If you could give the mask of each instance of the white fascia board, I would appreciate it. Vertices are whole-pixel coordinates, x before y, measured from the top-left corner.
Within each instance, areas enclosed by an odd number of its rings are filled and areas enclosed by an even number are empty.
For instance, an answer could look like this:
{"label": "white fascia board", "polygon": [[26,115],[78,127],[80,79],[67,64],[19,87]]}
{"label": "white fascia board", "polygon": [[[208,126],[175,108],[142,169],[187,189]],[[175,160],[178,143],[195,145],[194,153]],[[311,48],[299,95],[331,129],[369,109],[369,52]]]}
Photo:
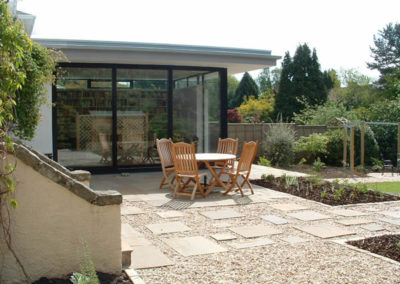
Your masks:
{"label": "white fascia board", "polygon": [[110,63],[133,64],[170,65],[215,67],[228,68],[229,73],[235,73],[244,72],[276,65],[276,61],[282,57],[271,55],[271,51],[267,50],[248,49],[183,45],[121,42],[92,41],[74,40],[46,39],[33,39],[37,42],[47,47],[62,50],[70,62],[91,63]]}

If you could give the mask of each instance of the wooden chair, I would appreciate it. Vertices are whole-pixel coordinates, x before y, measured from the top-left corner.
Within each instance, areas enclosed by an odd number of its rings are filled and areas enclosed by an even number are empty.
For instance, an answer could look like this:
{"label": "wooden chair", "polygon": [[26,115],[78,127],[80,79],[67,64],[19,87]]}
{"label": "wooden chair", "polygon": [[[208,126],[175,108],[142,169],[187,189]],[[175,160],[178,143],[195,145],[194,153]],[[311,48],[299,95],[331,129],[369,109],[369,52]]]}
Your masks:
{"label": "wooden chair", "polygon": [[174,165],[172,157],[171,148],[172,142],[171,138],[168,139],[164,138],[162,139],[156,139],[156,145],[158,154],[160,159],[163,175],[162,181],[161,181],[160,185],[160,189],[166,184],[168,184],[173,191],[174,189],[174,185],[173,185],[175,178],[175,174],[172,178],[170,177],[175,171]]}
{"label": "wooden chair", "polygon": [[[200,179],[207,173],[198,173],[198,166],[195,155],[195,145],[181,142],[180,143],[172,144],[172,156],[174,163],[176,174],[176,184],[174,192],[174,198],[177,195],[190,196],[192,201],[196,194],[197,190],[199,190],[199,194],[205,197],[204,186],[200,183]],[[192,189],[191,191],[187,188]]]}
{"label": "wooden chair", "polygon": [[[252,194],[254,194],[253,188],[248,180],[250,175],[251,169],[252,164],[256,155],[258,147],[258,141],[255,142],[251,141],[252,142],[244,143],[243,148],[240,159],[236,168],[227,168],[221,173],[229,176],[230,187],[224,192],[224,196],[233,189],[235,188],[235,191],[240,191],[241,195],[244,196],[243,191],[243,186],[247,183],[250,189]],[[239,180],[240,176],[243,180],[240,184]],[[237,188],[234,187],[237,186]]]}
{"label": "wooden chair", "polygon": [[[231,154],[235,155],[237,154],[238,144],[239,143],[238,138],[234,139],[230,138],[221,139],[220,137],[218,141],[217,153],[227,154]],[[229,168],[233,168],[235,160],[233,159],[234,160],[229,160],[227,166]],[[214,166],[219,167],[224,166],[224,164],[221,164],[217,162]]]}

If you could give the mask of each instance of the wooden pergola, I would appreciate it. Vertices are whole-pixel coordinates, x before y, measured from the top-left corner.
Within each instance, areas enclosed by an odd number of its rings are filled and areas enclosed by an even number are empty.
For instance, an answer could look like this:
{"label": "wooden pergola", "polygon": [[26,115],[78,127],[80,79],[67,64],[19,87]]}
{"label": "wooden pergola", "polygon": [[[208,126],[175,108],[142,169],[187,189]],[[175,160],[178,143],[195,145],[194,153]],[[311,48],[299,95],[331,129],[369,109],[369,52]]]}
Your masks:
{"label": "wooden pergola", "polygon": [[400,152],[400,122],[363,122],[365,121],[350,122],[344,119],[337,119],[344,124],[343,149],[343,166],[346,167],[347,163],[347,157],[348,129],[350,129],[350,169],[353,173],[355,168],[354,162],[355,158],[355,126],[360,124],[361,132],[361,139],[360,143],[361,151],[361,159],[360,164],[363,168],[365,164],[365,125],[388,125],[397,126],[398,130],[398,134],[397,151],[398,155]]}

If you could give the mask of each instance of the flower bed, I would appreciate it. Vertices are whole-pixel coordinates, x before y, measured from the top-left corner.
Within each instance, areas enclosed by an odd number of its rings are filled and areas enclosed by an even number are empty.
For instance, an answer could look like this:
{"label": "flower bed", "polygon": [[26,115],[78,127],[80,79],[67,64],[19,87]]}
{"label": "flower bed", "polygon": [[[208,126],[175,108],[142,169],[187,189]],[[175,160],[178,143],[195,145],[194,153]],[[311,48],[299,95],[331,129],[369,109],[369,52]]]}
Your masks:
{"label": "flower bed", "polygon": [[311,200],[321,202],[330,205],[340,205],[361,203],[378,202],[400,200],[400,196],[397,196],[376,191],[370,190],[367,185],[363,183],[353,184],[334,182],[328,182],[316,177],[296,177],[284,176],[277,178],[270,176],[264,178],[255,180],[251,180],[251,183],[275,190],[287,193]]}

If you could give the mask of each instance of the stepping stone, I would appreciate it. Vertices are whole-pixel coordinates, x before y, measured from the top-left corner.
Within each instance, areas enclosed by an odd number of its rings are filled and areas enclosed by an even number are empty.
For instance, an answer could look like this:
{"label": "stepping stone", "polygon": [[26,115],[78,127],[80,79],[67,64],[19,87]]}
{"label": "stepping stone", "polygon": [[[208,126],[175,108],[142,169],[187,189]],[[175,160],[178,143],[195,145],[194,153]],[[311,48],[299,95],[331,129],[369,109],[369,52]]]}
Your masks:
{"label": "stepping stone", "polygon": [[145,226],[156,235],[170,233],[182,232],[191,230],[191,229],[181,222],[167,222],[165,223],[151,224]]}
{"label": "stepping stone", "polygon": [[297,226],[293,227],[299,230],[324,239],[349,235],[355,234],[354,232],[346,230],[341,227],[335,225],[329,224],[325,224],[321,225],[313,225]]}
{"label": "stepping stone", "polygon": [[132,227],[132,226],[126,223],[122,223],[121,226],[121,234],[122,238],[137,237],[143,237],[143,235]]}
{"label": "stepping stone", "polygon": [[232,247],[236,249],[241,249],[255,247],[273,244],[274,243],[272,240],[265,238],[260,238],[253,240],[249,240],[242,242],[235,242],[228,244]]}
{"label": "stepping stone", "polygon": [[200,236],[193,237],[184,237],[165,239],[164,242],[176,251],[185,257],[190,256],[208,254],[223,252],[227,251],[227,249],[219,245],[204,237]]}
{"label": "stepping stone", "polygon": [[280,225],[289,223],[289,221],[285,219],[278,216],[272,215],[263,215],[265,216],[261,216],[261,218],[267,221],[277,225]]}
{"label": "stepping stone", "polygon": [[233,235],[229,233],[217,233],[219,234],[215,234],[211,235],[212,238],[218,241],[223,241],[236,239],[236,236]]}
{"label": "stepping stone", "polygon": [[171,218],[182,217],[186,215],[181,212],[173,210],[169,210],[169,211],[156,212],[156,214],[162,218]]}
{"label": "stepping stone", "polygon": [[340,216],[349,217],[361,216],[366,215],[365,213],[358,211],[347,209],[337,209],[330,212],[332,213]]}
{"label": "stepping stone", "polygon": [[382,226],[378,224],[374,224],[376,223],[372,224],[367,224],[360,227],[362,228],[369,231],[373,232],[385,230],[386,229]]}
{"label": "stepping stone", "polygon": [[272,208],[284,211],[290,211],[301,210],[308,209],[308,207],[294,203],[276,203],[278,204],[274,204],[270,205]]}
{"label": "stepping stone", "polygon": [[383,211],[379,213],[382,214],[386,216],[396,218],[400,218],[400,211]]}
{"label": "stepping stone", "polygon": [[159,267],[173,265],[174,263],[166,256],[155,246],[139,246],[133,248],[131,256],[131,267],[135,269],[139,269]]}
{"label": "stepping stone", "polygon": [[132,247],[137,246],[139,246],[152,245],[152,244],[148,239],[141,237],[124,237],[122,238],[125,243]]}
{"label": "stepping stone", "polygon": [[283,232],[279,230],[278,230],[271,226],[267,226],[260,224],[261,225],[256,225],[242,226],[230,228],[230,230],[239,235],[246,238],[252,238],[270,235],[279,234]]}
{"label": "stepping stone", "polygon": [[389,223],[393,225],[397,225],[400,226],[400,220],[395,220],[387,218],[379,218],[379,220],[384,222]]}
{"label": "stepping stone", "polygon": [[246,216],[233,210],[229,209],[226,210],[208,211],[204,212],[200,212],[200,214],[204,216],[214,220],[223,219],[236,218]]}
{"label": "stepping stone", "polygon": [[332,217],[310,210],[305,210],[307,211],[302,211],[294,213],[288,213],[287,215],[298,219],[304,221],[310,221],[326,219],[330,218]]}
{"label": "stepping stone", "polygon": [[133,206],[129,206],[125,207],[125,206],[121,208],[121,214],[124,215],[129,215],[144,214],[145,212],[141,209],[137,207]]}
{"label": "stepping stone", "polygon": [[280,239],[290,244],[295,244],[304,242],[308,241],[308,240],[295,236],[287,236],[289,237],[282,238]]}
{"label": "stepping stone", "polygon": [[346,218],[348,219],[344,219],[336,221],[338,223],[347,226],[354,225],[358,225],[362,224],[371,223],[374,221],[372,220],[356,218]]}

